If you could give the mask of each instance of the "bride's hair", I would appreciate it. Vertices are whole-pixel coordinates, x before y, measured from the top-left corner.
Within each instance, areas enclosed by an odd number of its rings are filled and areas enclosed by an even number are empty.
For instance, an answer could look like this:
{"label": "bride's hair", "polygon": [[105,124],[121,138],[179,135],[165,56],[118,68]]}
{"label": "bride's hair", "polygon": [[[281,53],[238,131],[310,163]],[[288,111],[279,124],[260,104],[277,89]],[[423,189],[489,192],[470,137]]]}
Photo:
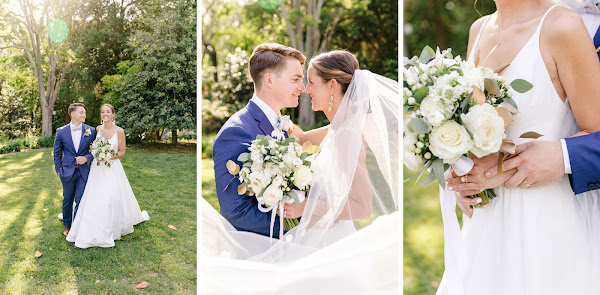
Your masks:
{"label": "bride's hair", "polygon": [[318,54],[311,59],[310,64],[317,71],[317,75],[326,81],[326,82],[334,78],[342,87],[342,93],[345,93],[352,79],[355,70],[359,68],[359,64],[355,55],[345,50],[336,50]]}

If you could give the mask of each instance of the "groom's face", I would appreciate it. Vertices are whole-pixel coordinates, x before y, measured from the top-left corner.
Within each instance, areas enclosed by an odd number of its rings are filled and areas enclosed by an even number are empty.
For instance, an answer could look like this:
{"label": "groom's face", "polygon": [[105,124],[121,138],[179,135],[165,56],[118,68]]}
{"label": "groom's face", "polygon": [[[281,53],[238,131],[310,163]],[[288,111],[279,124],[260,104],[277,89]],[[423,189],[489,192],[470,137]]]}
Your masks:
{"label": "groom's face", "polygon": [[305,90],[302,78],[303,78],[303,67],[299,60],[292,58],[287,58],[285,68],[278,74],[273,74],[273,89],[277,98],[279,99],[282,107],[297,107],[300,94]]}
{"label": "groom's face", "polygon": [[85,122],[86,116],[86,111],[84,107],[78,106],[77,108],[70,113],[71,119],[72,122],[76,125],[80,124]]}

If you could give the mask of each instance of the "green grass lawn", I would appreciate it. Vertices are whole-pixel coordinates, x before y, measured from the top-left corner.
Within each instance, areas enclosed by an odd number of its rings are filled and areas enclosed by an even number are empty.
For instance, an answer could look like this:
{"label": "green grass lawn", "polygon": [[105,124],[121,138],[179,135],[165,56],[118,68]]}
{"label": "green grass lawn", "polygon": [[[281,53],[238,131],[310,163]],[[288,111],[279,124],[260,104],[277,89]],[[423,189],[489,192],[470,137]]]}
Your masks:
{"label": "green grass lawn", "polygon": [[[52,150],[48,149],[0,155],[0,294],[196,294],[196,159],[195,148],[184,149],[183,153],[171,149],[166,153],[149,152],[140,145],[131,145],[122,162],[141,209],[148,211],[151,219],[136,226],[133,233],[125,236],[112,248],[98,248],[80,249],[65,240],[62,234],[63,224],[56,218],[62,207],[62,187],[59,178],[54,171]],[[136,290],[135,286],[143,281],[149,282],[149,286],[143,290]],[[37,259],[34,254],[39,250],[43,255]],[[168,225],[176,226],[176,230],[170,229]]]}
{"label": "green grass lawn", "polygon": [[[441,280],[444,269],[444,257],[443,226],[440,206],[438,184],[435,182],[425,186],[415,185],[416,177],[404,182],[403,196],[404,202],[404,295],[434,295]],[[404,174],[406,179],[412,175],[405,167]],[[428,175],[424,174],[420,182]]]}

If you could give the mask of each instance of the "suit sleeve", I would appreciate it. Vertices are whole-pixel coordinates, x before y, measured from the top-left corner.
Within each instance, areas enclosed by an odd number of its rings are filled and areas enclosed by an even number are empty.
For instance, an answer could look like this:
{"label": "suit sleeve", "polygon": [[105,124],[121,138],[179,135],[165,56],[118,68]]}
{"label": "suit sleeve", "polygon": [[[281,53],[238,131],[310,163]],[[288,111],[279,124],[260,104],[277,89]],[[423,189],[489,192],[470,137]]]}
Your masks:
{"label": "suit sleeve", "polygon": [[[221,210],[221,214],[235,227],[239,230],[249,231],[266,235],[270,235],[271,212],[264,213],[259,210],[256,198],[245,195],[239,195],[236,190],[241,182],[227,171],[226,164],[229,160],[235,161],[239,166],[243,164],[236,159],[240,154],[248,151],[248,146],[241,143],[249,143],[256,138],[252,136],[246,131],[239,127],[227,127],[216,139],[213,146],[213,155],[215,176],[217,193]],[[275,237],[279,231],[279,217],[276,216],[273,231]]]}
{"label": "suit sleeve", "polygon": [[54,162],[55,166],[55,170],[57,174],[61,174],[60,173],[62,166],[63,147],[63,143],[60,139],[59,133],[60,129],[57,129],[56,132],[55,139],[53,147]]}
{"label": "suit sleeve", "polygon": [[569,156],[572,173],[572,188],[576,195],[591,190],[600,189],[600,131],[589,135],[567,138],[565,140]]}

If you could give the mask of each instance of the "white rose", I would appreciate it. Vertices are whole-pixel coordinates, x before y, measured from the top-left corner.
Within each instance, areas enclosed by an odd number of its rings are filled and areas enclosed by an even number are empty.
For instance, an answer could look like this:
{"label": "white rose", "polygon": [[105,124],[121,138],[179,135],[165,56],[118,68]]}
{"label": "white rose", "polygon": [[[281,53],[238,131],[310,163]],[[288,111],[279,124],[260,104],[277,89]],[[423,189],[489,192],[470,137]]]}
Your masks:
{"label": "white rose", "polygon": [[298,167],[302,166],[303,162],[304,161],[299,158],[295,158],[297,159],[294,159],[293,163],[294,167]]}
{"label": "white rose", "polygon": [[249,186],[255,194],[259,193],[268,185],[270,181],[270,177],[267,176],[263,173],[254,173],[250,174],[249,179],[250,183]]}
{"label": "white rose", "polygon": [[313,174],[309,167],[302,165],[295,170],[294,175],[294,185],[299,188],[302,189],[306,188],[306,187],[310,182],[312,180]]}
{"label": "white rose", "polygon": [[277,203],[283,199],[283,192],[279,187],[272,185],[270,185],[265,191],[263,195],[262,194],[263,200],[263,202],[269,207],[270,207],[277,204]]}
{"label": "white rose", "polygon": [[285,163],[285,165],[291,168],[292,167],[294,167],[293,163],[296,158],[295,154],[288,152],[283,157],[283,163]]}
{"label": "white rose", "polygon": [[426,121],[434,127],[440,126],[444,120],[448,119],[449,115],[445,113],[446,108],[442,101],[438,99],[431,96],[427,96],[421,103],[420,109],[422,114]]}
{"label": "white rose", "polygon": [[438,127],[433,129],[429,137],[430,145],[430,149],[433,154],[439,158],[443,159],[444,163],[452,164],[462,155],[468,152],[472,146],[472,141],[465,127],[453,121],[448,121]]}
{"label": "white rose", "polygon": [[272,162],[267,162],[265,166],[265,170],[268,175],[273,176],[277,174],[278,169],[278,165],[276,165]]}
{"label": "white rose", "polygon": [[498,114],[494,107],[488,104],[486,104],[473,106],[467,114],[462,114],[461,117],[466,128],[473,136],[473,145],[471,152],[478,157],[482,157],[498,151],[502,143],[505,128],[504,127],[504,121]]}
{"label": "white rose", "polygon": [[425,162],[422,157],[417,155],[409,150],[408,151],[405,147],[404,151],[403,156],[403,162],[406,167],[413,172],[420,170],[424,167]]}
{"label": "white rose", "polygon": [[107,154],[103,152],[101,154],[100,152],[99,159],[101,160],[105,160],[107,158]]}
{"label": "white rose", "polygon": [[251,170],[254,172],[259,172],[263,170],[263,162],[264,161],[260,160],[252,163]]}

